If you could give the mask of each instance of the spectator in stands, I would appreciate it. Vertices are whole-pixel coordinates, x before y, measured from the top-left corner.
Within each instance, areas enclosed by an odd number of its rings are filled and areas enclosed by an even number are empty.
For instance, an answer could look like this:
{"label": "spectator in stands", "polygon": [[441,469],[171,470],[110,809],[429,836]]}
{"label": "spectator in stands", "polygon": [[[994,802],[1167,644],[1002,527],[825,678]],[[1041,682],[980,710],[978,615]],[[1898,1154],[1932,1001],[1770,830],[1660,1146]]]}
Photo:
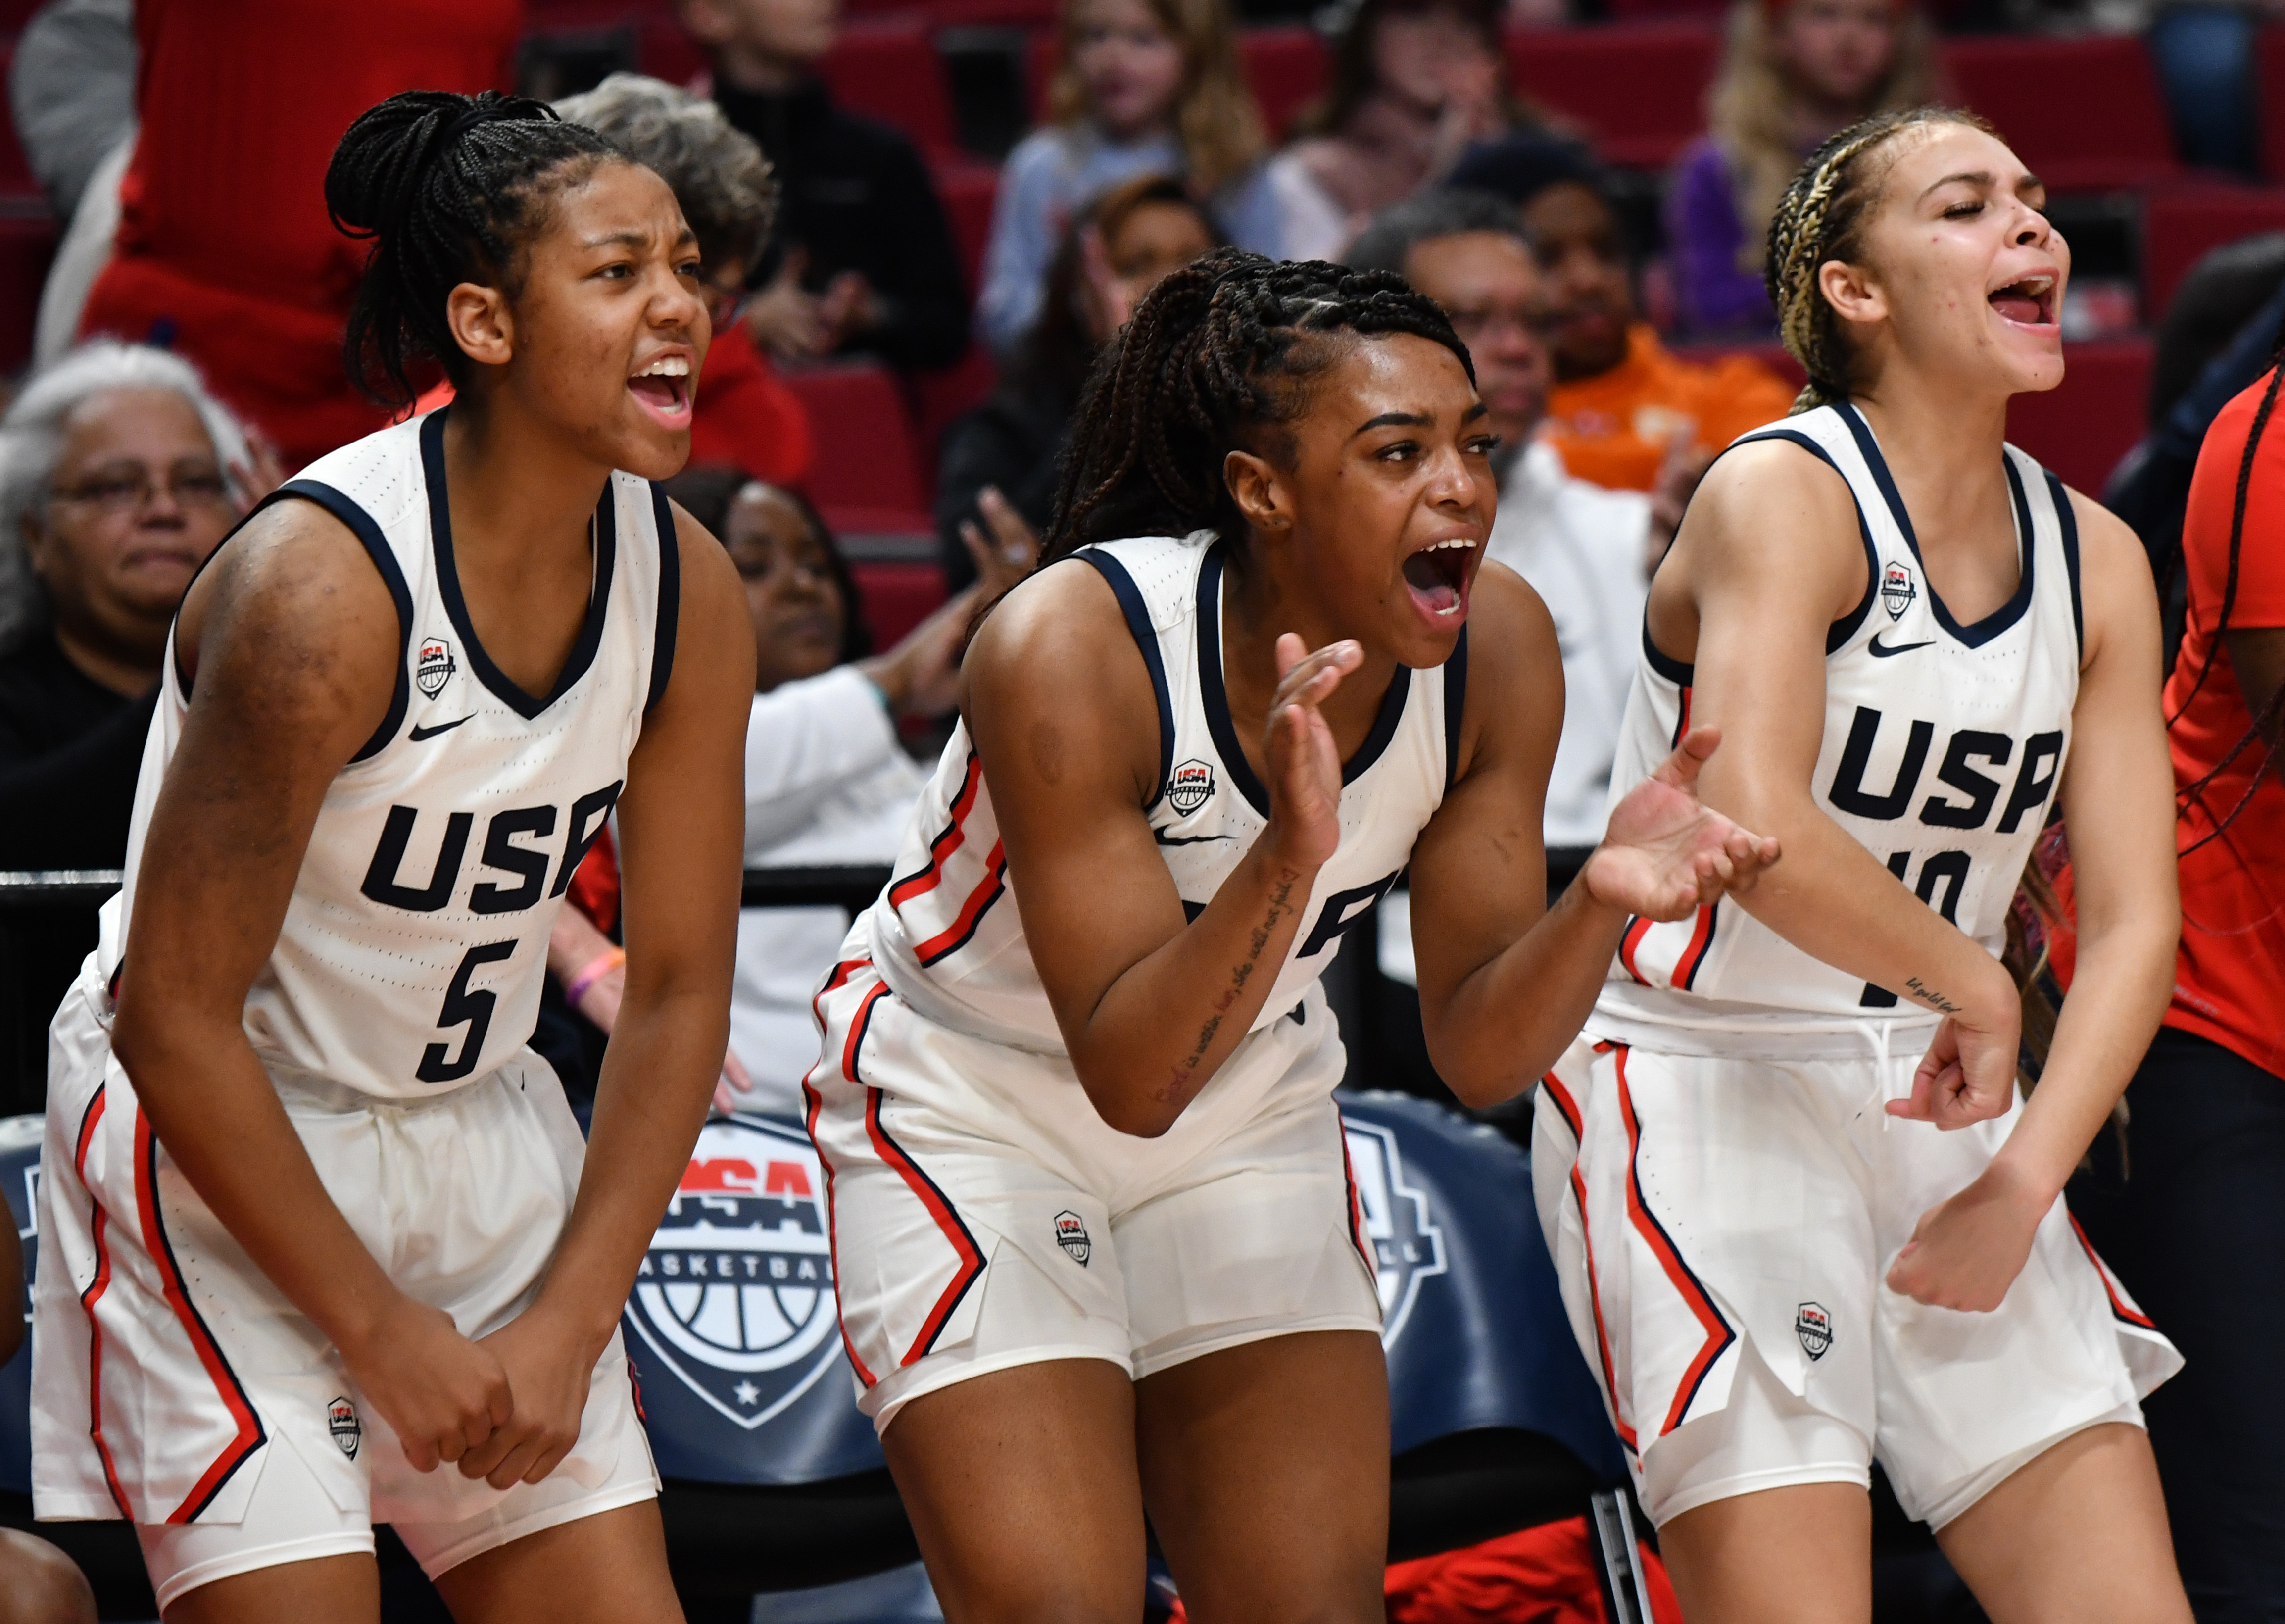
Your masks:
{"label": "spectator in stands", "polygon": [[1512,204],[1489,192],[1441,189],[1419,195],[1380,214],[1353,245],[1347,262],[1358,268],[1394,271],[1442,306],[1473,358],[1478,388],[1501,443],[1495,464],[1500,481],[1498,508],[1487,556],[1518,571],[1538,592],[1553,619],[1563,663],[1566,704],[1543,816],[1550,896],[1567,885],[1603,836],[1610,779],[1622,715],[1639,656],[1642,614],[1653,550],[1662,553],[1680,510],[1676,501],[1662,523],[1644,493],[1607,490],[1569,475],[1556,448],[1536,437],[1546,413],[1551,365],[1542,332],[1548,317],[1543,279]]}
{"label": "spectator in stands", "polygon": [[838,107],[814,67],[836,42],[838,0],[679,0],[679,19],[711,59],[711,93],[732,123],[756,140],[774,169],[782,199],[772,258],[758,267],[743,321],[755,340],[782,361],[866,353],[902,369],[946,367],[960,359],[968,341],[968,295],[946,216],[920,153],[903,133]]}
{"label": "spectator in stands", "polygon": [[[976,609],[1029,572],[1037,554],[978,557],[982,584],[952,598],[886,655],[866,658],[869,642],[853,577],[824,521],[804,498],[730,467],[691,468],[667,484],[674,498],[724,543],[743,578],[757,638],[756,693],[746,741],[748,867],[890,863],[924,776],[899,743],[897,719],[945,715],[957,704],[958,659]],[[849,928],[841,908],[750,909],[742,915],[732,1006],[731,1055],[717,1107],[800,1116],[799,1082],[817,1059],[811,999]],[[624,968],[594,925],[565,911],[572,923],[551,942],[550,959],[575,1008],[608,1032],[624,988]]]}
{"label": "spectator in stands", "polygon": [[1035,546],[1051,508],[1070,427],[1085,378],[1100,347],[1126,323],[1139,300],[1164,277],[1224,240],[1216,224],[1181,182],[1167,175],[1144,175],[1110,189],[1071,220],[1048,274],[1046,302],[990,397],[947,429],[941,456],[937,510],[942,560],[955,589],[974,579],[973,548]]}
{"label": "spectator in stands", "polygon": [[1499,0],[1354,0],[1334,48],[1328,92],[1295,120],[1296,139],[1269,167],[1284,216],[1288,258],[1335,258],[1374,213],[1443,179],[1471,145],[1542,121],[1508,89]]}
{"label": "spectator in stands", "polygon": [[334,228],[324,206],[323,177],[336,139],[356,115],[389,94],[413,86],[472,92],[506,84],[522,18],[522,0],[392,0],[388,5],[342,4],[333,0],[136,0],[139,134],[121,192],[124,210],[110,257],[90,291],[79,330],[177,349],[199,365],[216,395],[268,434],[291,468],[381,426],[386,417],[351,384],[342,358],[345,318],[367,250]]}
{"label": "spectator in stands", "polygon": [[[597,129],[667,181],[696,238],[713,328],[693,414],[691,460],[695,463],[734,463],[777,483],[797,484],[807,476],[815,455],[808,413],[736,319],[746,297],[746,278],[763,255],[776,196],[769,169],[754,140],[730,125],[718,105],[656,79],[622,73],[555,105],[561,117]],[[454,397],[452,385],[444,381],[420,396],[415,411],[432,411]]]}
{"label": "spectator in stands", "polygon": [[1683,326],[1695,331],[1774,333],[1774,318],[1762,279],[1767,226],[1783,191],[1805,158],[1834,131],[1875,113],[1914,106],[1936,98],[1937,73],[1932,29],[1912,0],[1737,0],[1730,15],[1724,59],[1709,98],[1710,131],[1684,151],[1671,177],[1666,203],[1667,239]]}
{"label": "spectator in stands", "polygon": [[[48,1542],[15,1529],[0,1528],[0,1624],[96,1624],[98,1615],[95,1599],[85,1576],[62,1551]],[[0,1365],[13,1360],[25,1339],[27,1302],[19,1231],[10,1206],[0,1200]]]}
{"label": "spectator in stands", "polygon": [[1517,203],[1543,277],[1554,374],[1547,435],[1573,475],[1611,488],[1652,490],[1662,481],[1692,480],[1710,457],[1740,433],[1786,415],[1794,392],[1758,361],[1737,355],[1710,363],[1690,362],[1668,352],[1637,312],[1624,234],[1604,177],[1589,155],[1567,144],[1526,135],[1472,152],[1455,172],[1455,184],[1490,189]]}
{"label": "spectator in stands", "polygon": [[[156,686],[171,617],[190,580],[253,498],[276,483],[277,473],[183,358],[155,349],[95,340],[30,381],[0,420],[0,773],[23,769],[97,733],[145,700]],[[122,851],[142,728],[134,726],[114,820]]]}
{"label": "spectator in stands", "polygon": [[1261,169],[1266,145],[1260,115],[1242,78],[1224,0],[1064,0],[1059,30],[1060,60],[1048,93],[1048,123],[1018,143],[1007,161],[994,212],[977,314],[978,331],[996,354],[1011,355],[1039,319],[1050,263],[1071,221],[1093,200],[1113,186],[1142,176],[1178,175],[1213,207],[1239,246],[1278,258],[1288,247],[1276,198]]}

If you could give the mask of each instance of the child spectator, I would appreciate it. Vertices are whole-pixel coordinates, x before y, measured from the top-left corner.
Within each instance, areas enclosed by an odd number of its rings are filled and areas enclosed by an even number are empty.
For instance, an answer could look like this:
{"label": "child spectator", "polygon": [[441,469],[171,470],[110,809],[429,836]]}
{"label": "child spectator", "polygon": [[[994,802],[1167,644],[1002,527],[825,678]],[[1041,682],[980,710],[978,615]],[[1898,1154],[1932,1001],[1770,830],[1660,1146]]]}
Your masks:
{"label": "child spectator", "polygon": [[1499,0],[1355,0],[1335,46],[1329,90],[1295,121],[1296,140],[1269,167],[1285,220],[1287,257],[1335,259],[1372,215],[1442,179],[1471,145],[1541,121],[1508,90]]}
{"label": "child spectator", "polygon": [[1242,79],[1224,0],[1066,0],[1060,24],[1060,60],[1048,94],[1048,123],[1018,143],[1007,161],[988,243],[977,319],[979,334],[1001,356],[1012,353],[1040,316],[1049,264],[1072,216],[1107,189],[1141,176],[1177,175],[1212,205],[1240,246],[1276,257],[1289,251],[1276,199],[1260,168],[1266,147],[1260,116]]}
{"label": "child spectator", "polygon": [[968,298],[950,226],[923,160],[908,138],[891,127],[839,108],[813,67],[833,46],[837,25],[837,0],[679,0],[681,22],[711,59],[711,94],[732,123],[758,142],[778,179],[781,200],[773,260],[756,268],[756,292],[742,317],[755,341],[784,362],[861,352],[903,369],[944,367],[957,362],[967,345]]}
{"label": "child spectator", "polygon": [[1667,235],[1683,326],[1700,332],[1774,331],[1774,319],[1763,283],[1763,241],[1779,199],[1804,159],[1834,131],[1878,112],[1913,106],[1936,98],[1937,73],[1932,30],[1912,0],[1738,0],[1730,15],[1724,61],[1709,98],[1710,131],[1686,149],[1674,170],[1666,203]]}
{"label": "child spectator", "polygon": [[1667,351],[1637,312],[1621,225],[1599,169],[1578,148],[1541,137],[1519,137],[1473,151],[1455,171],[1454,184],[1489,189],[1517,202],[1542,273],[1547,302],[1547,336],[1555,370],[1545,437],[1559,450],[1571,475],[1610,488],[1646,490],[1687,477],[1737,435],[1786,415],[1794,392],[1759,362],[1734,355],[1710,365],[1686,361]]}
{"label": "child spectator", "polygon": [[1072,221],[1048,274],[1046,302],[992,396],[947,429],[941,456],[937,510],[942,561],[955,590],[974,579],[973,546],[1035,546],[1053,503],[1062,454],[1082,386],[1099,348],[1127,322],[1138,301],[1163,278],[1226,239],[1180,180],[1158,175],[1139,177],[1105,192]]}

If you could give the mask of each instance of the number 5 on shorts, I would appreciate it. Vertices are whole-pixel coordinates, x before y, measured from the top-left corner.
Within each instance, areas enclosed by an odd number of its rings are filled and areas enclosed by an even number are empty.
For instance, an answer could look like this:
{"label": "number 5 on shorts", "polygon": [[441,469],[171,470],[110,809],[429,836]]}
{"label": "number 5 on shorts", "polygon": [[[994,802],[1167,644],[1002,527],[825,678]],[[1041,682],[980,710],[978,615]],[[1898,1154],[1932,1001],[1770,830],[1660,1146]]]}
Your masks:
{"label": "number 5 on shorts", "polygon": [[437,1026],[444,1030],[465,1024],[470,1028],[457,1058],[449,1058],[450,1045],[438,1042],[427,1046],[415,1074],[420,1080],[429,1083],[456,1082],[470,1074],[478,1062],[498,998],[491,991],[469,992],[467,981],[479,966],[511,958],[518,944],[509,940],[470,948],[457,969],[444,998]]}

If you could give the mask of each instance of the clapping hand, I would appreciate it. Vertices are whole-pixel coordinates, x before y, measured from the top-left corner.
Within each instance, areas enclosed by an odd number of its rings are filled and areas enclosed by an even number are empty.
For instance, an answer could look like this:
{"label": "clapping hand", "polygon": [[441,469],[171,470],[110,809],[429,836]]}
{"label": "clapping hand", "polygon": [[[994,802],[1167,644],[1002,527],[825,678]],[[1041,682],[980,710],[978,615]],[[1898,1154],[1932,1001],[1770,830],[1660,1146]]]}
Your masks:
{"label": "clapping hand", "polygon": [[1614,809],[1604,840],[1581,875],[1593,900],[1640,917],[1662,922],[1682,919],[1727,893],[1749,891],[1763,871],[1781,857],[1778,840],[1752,834],[1703,804],[1697,794],[1698,773],[1720,744],[1720,730],[1708,726],[1692,729],[1663,764],[1632,789]]}

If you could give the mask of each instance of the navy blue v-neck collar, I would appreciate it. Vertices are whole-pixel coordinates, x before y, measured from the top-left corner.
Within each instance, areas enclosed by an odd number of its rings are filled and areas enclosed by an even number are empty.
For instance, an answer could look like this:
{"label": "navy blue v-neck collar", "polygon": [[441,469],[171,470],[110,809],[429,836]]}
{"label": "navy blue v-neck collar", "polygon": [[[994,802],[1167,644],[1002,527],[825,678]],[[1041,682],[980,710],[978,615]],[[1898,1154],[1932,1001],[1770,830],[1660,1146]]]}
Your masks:
{"label": "navy blue v-neck collar", "polygon": [[[1198,577],[1197,608],[1199,690],[1211,738],[1232,781],[1258,814],[1269,816],[1269,797],[1244,752],[1231,717],[1224,680],[1221,636],[1221,585],[1227,542],[1216,541],[1202,561]],[[1392,740],[1403,714],[1413,674],[1409,667],[1397,665],[1370,732],[1355,754],[1343,764],[1343,788],[1355,781],[1378,761]]]}
{"label": "navy blue v-neck collar", "polygon": [[591,667],[600,647],[615,567],[616,533],[614,491],[609,480],[593,517],[593,568],[589,604],[579,634],[550,693],[537,699],[501,671],[484,650],[472,625],[461,590],[455,562],[442,435],[448,406],[428,414],[420,428],[420,448],[430,514],[433,548],[439,590],[451,622],[462,640],[471,670],[486,688],[527,720],[536,718],[571,689]]}

